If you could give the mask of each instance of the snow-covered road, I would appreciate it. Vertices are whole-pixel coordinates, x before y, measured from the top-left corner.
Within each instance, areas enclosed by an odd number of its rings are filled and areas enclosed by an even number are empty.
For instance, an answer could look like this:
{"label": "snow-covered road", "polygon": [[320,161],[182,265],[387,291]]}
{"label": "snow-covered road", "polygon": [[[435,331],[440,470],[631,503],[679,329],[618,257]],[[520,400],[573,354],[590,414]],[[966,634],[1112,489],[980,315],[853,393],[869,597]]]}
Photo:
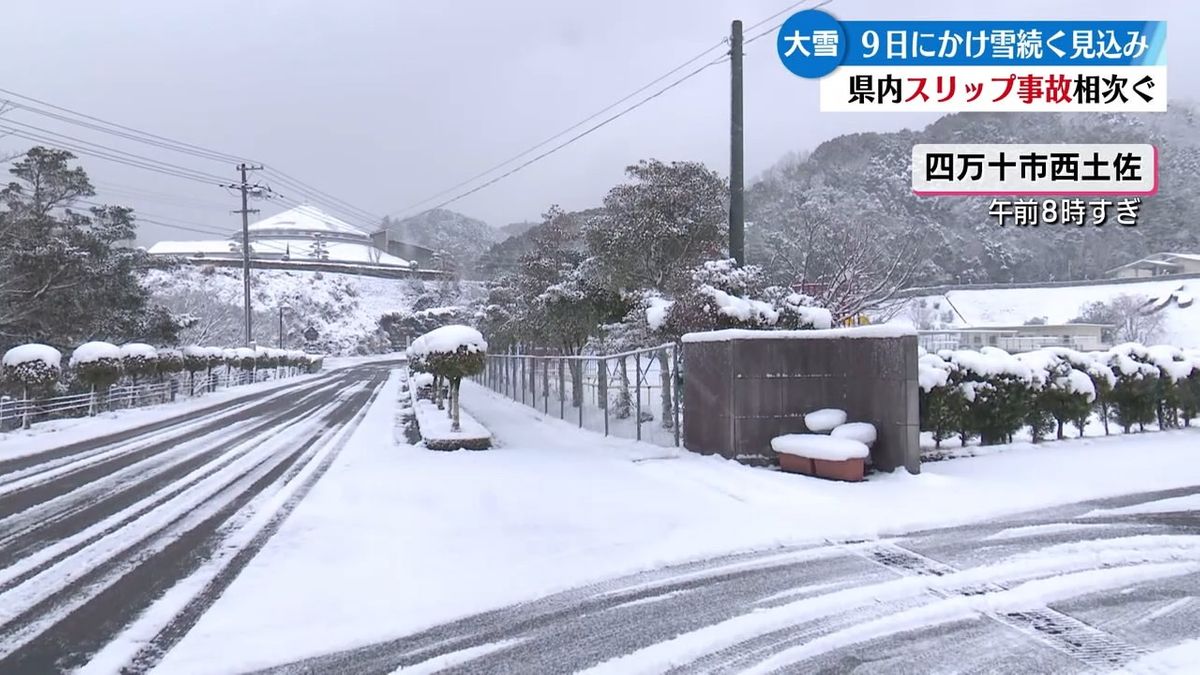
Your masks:
{"label": "snow-covered road", "polygon": [[1073,504],[979,525],[927,531],[898,538],[860,542],[845,541],[718,558],[630,576],[549,596],[540,600],[464,618],[402,638],[265,671],[273,673],[621,673],[869,672],[873,673],[1094,672],[1181,672],[1155,664],[1155,653],[1194,639],[1200,616],[1200,513],[1195,510],[1198,487]]}
{"label": "snow-covered road", "polygon": [[150,668],[189,628],[261,546],[332,461],[387,376],[387,367],[364,365],[324,375],[106,436],[0,459],[0,673],[53,673],[82,668],[82,672],[138,672]]}

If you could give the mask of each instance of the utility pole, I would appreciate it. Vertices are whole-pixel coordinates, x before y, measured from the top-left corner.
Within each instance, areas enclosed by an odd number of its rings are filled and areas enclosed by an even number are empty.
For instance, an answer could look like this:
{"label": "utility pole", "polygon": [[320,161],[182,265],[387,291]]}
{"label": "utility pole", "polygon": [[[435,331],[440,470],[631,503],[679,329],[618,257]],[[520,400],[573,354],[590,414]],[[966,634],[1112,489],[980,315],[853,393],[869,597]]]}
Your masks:
{"label": "utility pole", "polygon": [[741,20],[733,20],[732,25],[730,43],[731,83],[731,129],[729,234],[729,254],[740,266],[745,264],[744,221],[744,202],[743,187],[744,183],[743,102],[743,29]]}
{"label": "utility pole", "polygon": [[250,281],[250,273],[249,214],[258,213],[258,209],[248,209],[249,191],[259,186],[249,186],[247,173],[251,171],[261,170],[263,166],[252,166],[241,162],[237,167],[240,173],[240,182],[226,187],[238,189],[241,195],[241,209],[233,212],[242,214],[242,248],[243,264],[245,343],[248,347],[253,344],[252,331],[252,315]]}
{"label": "utility pole", "polygon": [[283,334],[283,319],[284,307],[280,306],[278,309],[278,326],[279,330],[278,335],[278,348],[283,350]]}

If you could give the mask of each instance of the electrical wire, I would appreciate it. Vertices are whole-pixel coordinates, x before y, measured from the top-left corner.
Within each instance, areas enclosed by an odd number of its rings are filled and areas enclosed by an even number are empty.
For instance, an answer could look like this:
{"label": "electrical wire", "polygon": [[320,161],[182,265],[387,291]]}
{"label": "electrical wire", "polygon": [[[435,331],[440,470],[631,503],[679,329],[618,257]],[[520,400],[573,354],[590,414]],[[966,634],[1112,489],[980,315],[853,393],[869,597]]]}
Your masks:
{"label": "electrical wire", "polygon": [[596,124],[507,171],[473,188],[440,203],[421,212],[426,213],[443,207],[466,197],[490,186],[514,174],[536,162],[568,146],[653,100],[711,67],[727,61],[729,56],[723,55],[717,59],[709,62],[628,107]]}

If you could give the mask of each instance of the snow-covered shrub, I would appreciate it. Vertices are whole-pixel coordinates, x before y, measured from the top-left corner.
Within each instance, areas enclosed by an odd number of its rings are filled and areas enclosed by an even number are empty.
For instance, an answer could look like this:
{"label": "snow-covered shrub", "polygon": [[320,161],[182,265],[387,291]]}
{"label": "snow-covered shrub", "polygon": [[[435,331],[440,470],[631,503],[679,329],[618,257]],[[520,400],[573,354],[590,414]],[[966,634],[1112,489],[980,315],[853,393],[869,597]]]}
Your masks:
{"label": "snow-covered shrub", "polygon": [[1144,430],[1145,424],[1153,422],[1156,418],[1157,398],[1160,372],[1158,366],[1151,362],[1151,356],[1144,346],[1134,343],[1127,343],[1113,347],[1108,353],[1108,364],[1116,378],[1109,396],[1115,420],[1128,434],[1134,425]]}
{"label": "snow-covered shrub", "polygon": [[1033,376],[1029,367],[1005,351],[985,346],[980,351],[958,350],[950,353],[948,360],[956,366],[953,372],[966,401],[963,429],[970,435],[978,434],[985,445],[1009,442],[1013,434],[1021,428],[1029,412]]}
{"label": "snow-covered shrub", "polygon": [[154,347],[143,343],[128,343],[120,347],[120,353],[122,369],[135,385],[140,377],[156,374],[158,353]]}
{"label": "snow-covered shrub", "polygon": [[239,361],[236,349],[230,348],[221,349],[222,363],[227,370],[227,375],[231,375],[233,369],[238,368],[238,361]]}
{"label": "snow-covered shrub", "polygon": [[277,359],[274,353],[275,350],[259,346],[255,350],[255,365],[257,370],[268,370],[275,367]]}
{"label": "snow-covered shrub", "polygon": [[196,345],[184,346],[182,352],[184,364],[184,368],[189,374],[190,389],[194,392],[195,377],[197,372],[206,371],[208,368],[208,348]]}
{"label": "snow-covered shrub", "polygon": [[462,378],[480,374],[484,368],[488,345],[481,334],[473,328],[461,325],[450,325],[436,329],[417,338],[409,348],[410,359],[416,357],[423,370],[447,381],[449,385],[450,405],[450,414],[453,420],[452,430],[460,431],[459,390]]}
{"label": "snow-covered shrub", "polygon": [[235,348],[236,363],[238,368],[245,372],[249,372],[255,370],[256,360],[256,351],[247,347]]}
{"label": "snow-covered shrub", "polygon": [[156,369],[157,373],[161,378],[168,375],[184,371],[184,361],[182,351],[172,348],[164,348],[158,350],[158,357],[156,363]]}
{"label": "snow-covered shrub", "polygon": [[1089,358],[1078,352],[1061,348],[1051,348],[1021,354],[1017,357],[1031,368],[1032,376],[1030,409],[1027,420],[1034,442],[1038,441],[1053,428],[1058,439],[1064,438],[1064,427],[1067,422],[1074,422],[1082,435],[1084,427],[1097,399],[1097,390],[1093,377],[1101,377],[1102,369],[1097,369]]}
{"label": "snow-covered shrub", "polygon": [[17,346],[6,351],[0,362],[0,375],[5,383],[17,388],[26,398],[29,394],[43,392],[52,388],[61,374],[61,354],[57,349],[43,344],[32,343]]}
{"label": "snow-covered shrub", "polygon": [[962,443],[966,442],[964,427],[967,401],[963,392],[956,381],[952,381],[951,374],[957,367],[937,354],[924,354],[919,357],[918,366],[918,396],[920,415],[920,429],[931,433],[936,447],[940,447],[941,442],[956,433],[963,433]]}
{"label": "snow-covered shrub", "polygon": [[[812,299],[777,287],[763,288],[763,271],[755,265],[739,266],[734,260],[705,261],[693,270],[691,287],[666,308],[662,329],[666,335],[677,337],[690,332],[735,328],[750,329],[807,329],[832,327],[832,318],[828,311],[806,305]],[[651,318],[651,312],[647,311],[647,320]],[[663,311],[659,305],[654,312]]]}
{"label": "snow-covered shrub", "polygon": [[310,373],[319,373],[323,368],[323,356],[321,355],[311,354],[306,356],[307,372]]}
{"label": "snow-covered shrub", "polygon": [[1156,387],[1156,417],[1160,428],[1179,427],[1180,411],[1187,398],[1187,382],[1194,369],[1193,361],[1182,349],[1164,345],[1147,347],[1147,355],[1150,362],[1158,368],[1159,375]]}
{"label": "snow-covered shrub", "polygon": [[117,381],[122,373],[122,350],[109,342],[93,341],[79,346],[73,352],[68,364],[82,382],[90,387],[93,392],[105,389]]}

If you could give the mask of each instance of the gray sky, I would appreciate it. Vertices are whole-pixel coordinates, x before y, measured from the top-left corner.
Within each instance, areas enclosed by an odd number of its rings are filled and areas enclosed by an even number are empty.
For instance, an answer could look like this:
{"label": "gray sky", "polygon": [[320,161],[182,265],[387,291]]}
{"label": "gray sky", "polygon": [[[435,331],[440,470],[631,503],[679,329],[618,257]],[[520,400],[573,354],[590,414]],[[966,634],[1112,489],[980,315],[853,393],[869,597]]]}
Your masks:
{"label": "gray sky", "polygon": [[[259,159],[373,214],[393,213],[459,182],[592,114],[722,39],[734,17],[752,24],[791,5],[791,0],[587,0],[496,1],[306,0],[5,0],[0,62],[7,64],[1,87],[119,123],[211,148]],[[608,188],[621,181],[623,167],[641,158],[701,160],[725,174],[728,168],[728,65],[711,68],[633,113],[529,168],[449,207],[496,225],[538,217],[552,202],[573,209],[597,205]],[[919,126],[933,119],[926,114],[819,114],[816,84],[793,76],[780,64],[770,35],[746,48],[746,156],[748,176],[756,175],[788,151],[809,149],[838,134]],[[1159,0],[1132,3],[1114,0],[970,2],[959,0],[836,0],[823,9],[842,19],[1166,19],[1170,24],[1167,42],[1171,97],[1197,98],[1200,74],[1189,66],[1200,54],[1185,32],[1200,25],[1200,3]],[[130,204],[142,211],[225,231],[236,227],[235,198],[224,190],[85,157],[84,165],[96,182],[121,188],[100,193],[105,201]],[[17,111],[9,118],[232,178],[234,167],[103,136]],[[141,240],[203,238],[197,234],[143,224]],[[25,149],[30,143],[0,140],[3,149]],[[283,207],[260,202],[265,216]],[[127,188],[157,193],[130,197]]]}

